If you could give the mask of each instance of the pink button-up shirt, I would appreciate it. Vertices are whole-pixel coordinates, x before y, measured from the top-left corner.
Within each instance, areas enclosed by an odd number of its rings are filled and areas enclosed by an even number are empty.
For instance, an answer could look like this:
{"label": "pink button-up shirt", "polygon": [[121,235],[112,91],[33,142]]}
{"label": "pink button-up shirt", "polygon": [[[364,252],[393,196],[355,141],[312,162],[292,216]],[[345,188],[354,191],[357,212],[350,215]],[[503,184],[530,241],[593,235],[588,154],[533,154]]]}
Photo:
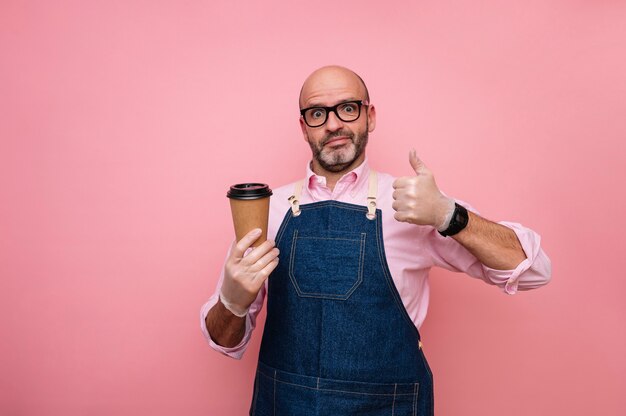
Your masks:
{"label": "pink button-up shirt", "polygon": [[[429,303],[429,284],[428,275],[431,267],[438,266],[452,271],[465,273],[502,289],[505,293],[514,294],[518,290],[527,290],[537,288],[550,282],[551,262],[540,246],[540,235],[517,223],[499,222],[515,231],[527,258],[512,270],[496,270],[485,266],[458,242],[450,237],[442,237],[433,227],[413,225],[395,220],[392,205],[393,182],[395,178],[388,174],[378,173],[378,185],[377,206],[382,212],[383,239],[388,265],[396,287],[407,311],[417,328],[421,326],[426,316]],[[328,200],[333,200],[366,206],[370,168],[366,160],[360,166],[343,176],[336,184],[332,192],[326,185],[325,177],[316,175],[307,165],[307,172],[299,204]],[[247,314],[245,334],[240,344],[231,348],[219,346],[211,339],[205,324],[206,315],[218,300],[224,272],[223,268],[214,294],[201,308],[201,329],[210,346],[219,352],[237,359],[241,358],[249,342],[251,334],[256,325],[256,318],[262,307],[267,290],[267,284],[262,288]],[[295,183],[275,189],[271,199],[268,232],[268,239],[274,239],[286,212],[291,208],[288,199],[294,192]],[[456,200],[470,211],[477,212],[465,202]]]}

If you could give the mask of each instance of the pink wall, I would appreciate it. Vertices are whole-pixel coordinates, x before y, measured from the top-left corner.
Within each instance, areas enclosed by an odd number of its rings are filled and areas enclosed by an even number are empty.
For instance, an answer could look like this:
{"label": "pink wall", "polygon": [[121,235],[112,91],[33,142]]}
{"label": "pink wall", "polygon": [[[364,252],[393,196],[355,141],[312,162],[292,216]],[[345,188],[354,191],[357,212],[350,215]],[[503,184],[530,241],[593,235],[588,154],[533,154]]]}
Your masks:
{"label": "pink wall", "polygon": [[297,93],[305,76],[318,66],[336,62],[356,69],[366,80],[378,111],[378,126],[370,140],[369,159],[376,168],[398,175],[411,174],[406,152],[414,145],[445,191],[475,205],[487,218],[516,220],[539,231],[553,263],[553,282],[545,288],[511,297],[470,278],[437,270],[432,273],[433,303],[422,333],[436,379],[437,415],[622,415],[626,413],[625,230],[624,163],[626,159],[626,4],[616,1],[469,1],[367,2],[86,1],[0,3],[0,415],[243,415],[248,409],[260,330],[241,363],[215,354],[200,336],[198,308],[212,292],[232,233],[225,189],[235,181],[262,180],[276,186],[300,177],[309,152],[297,125]]}

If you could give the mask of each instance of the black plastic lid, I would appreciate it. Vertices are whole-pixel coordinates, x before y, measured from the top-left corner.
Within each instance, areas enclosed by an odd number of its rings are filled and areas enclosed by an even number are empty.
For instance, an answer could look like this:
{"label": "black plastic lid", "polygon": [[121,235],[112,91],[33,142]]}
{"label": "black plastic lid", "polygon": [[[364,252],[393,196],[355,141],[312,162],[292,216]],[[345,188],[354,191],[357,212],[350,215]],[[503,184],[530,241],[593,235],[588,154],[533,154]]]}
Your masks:
{"label": "black plastic lid", "polygon": [[238,184],[231,186],[229,191],[227,193],[227,197],[232,199],[243,200],[250,200],[263,198],[268,197],[272,195],[272,191],[267,184],[257,183],[244,183],[242,184]]}

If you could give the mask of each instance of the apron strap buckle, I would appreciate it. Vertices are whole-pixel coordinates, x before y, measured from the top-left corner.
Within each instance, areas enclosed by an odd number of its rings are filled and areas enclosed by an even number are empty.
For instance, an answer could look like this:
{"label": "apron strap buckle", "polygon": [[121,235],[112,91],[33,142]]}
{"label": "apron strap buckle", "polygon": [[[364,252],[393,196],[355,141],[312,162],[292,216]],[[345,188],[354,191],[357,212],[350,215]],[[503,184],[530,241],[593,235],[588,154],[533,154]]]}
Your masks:
{"label": "apron strap buckle", "polygon": [[291,205],[292,215],[295,217],[299,216],[301,213],[299,202],[300,197],[302,190],[304,180],[300,180],[295,184],[294,194],[289,197],[288,200]]}
{"label": "apron strap buckle", "polygon": [[375,215],[376,209],[376,198],[374,197],[368,197],[367,200],[368,200],[367,204],[368,212],[365,216],[370,220],[372,220],[376,218],[376,213]]}
{"label": "apron strap buckle", "polygon": [[296,199],[295,195],[291,195],[288,199],[291,205],[292,214],[295,218],[301,214],[301,211],[299,207],[299,203],[298,199]]}
{"label": "apron strap buckle", "polygon": [[370,171],[368,194],[367,201],[367,206],[368,212],[365,216],[370,220],[374,220],[376,217],[376,207],[377,185],[377,172],[373,170]]}

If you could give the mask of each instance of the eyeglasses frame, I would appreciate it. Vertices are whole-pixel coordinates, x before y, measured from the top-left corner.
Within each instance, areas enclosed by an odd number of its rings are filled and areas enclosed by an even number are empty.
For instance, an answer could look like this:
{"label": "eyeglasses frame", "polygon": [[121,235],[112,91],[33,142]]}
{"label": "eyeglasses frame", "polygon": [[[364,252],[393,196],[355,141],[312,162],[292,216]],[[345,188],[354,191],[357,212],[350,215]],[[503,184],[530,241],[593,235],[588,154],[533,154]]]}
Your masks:
{"label": "eyeglasses frame", "polygon": [[[306,125],[311,128],[315,128],[323,126],[328,120],[329,112],[333,112],[340,121],[348,123],[356,121],[360,118],[361,110],[362,106],[368,107],[370,103],[366,100],[349,100],[338,103],[334,106],[330,107],[318,106],[314,106],[306,108],[300,110],[301,117],[302,117]],[[353,120],[346,121],[342,119],[338,113],[337,108],[342,105],[349,104],[351,103],[356,103],[358,106],[358,113],[357,117]],[[305,113],[312,109],[321,109],[325,110],[326,116],[324,122],[320,124],[315,126],[311,126],[306,120]]]}

